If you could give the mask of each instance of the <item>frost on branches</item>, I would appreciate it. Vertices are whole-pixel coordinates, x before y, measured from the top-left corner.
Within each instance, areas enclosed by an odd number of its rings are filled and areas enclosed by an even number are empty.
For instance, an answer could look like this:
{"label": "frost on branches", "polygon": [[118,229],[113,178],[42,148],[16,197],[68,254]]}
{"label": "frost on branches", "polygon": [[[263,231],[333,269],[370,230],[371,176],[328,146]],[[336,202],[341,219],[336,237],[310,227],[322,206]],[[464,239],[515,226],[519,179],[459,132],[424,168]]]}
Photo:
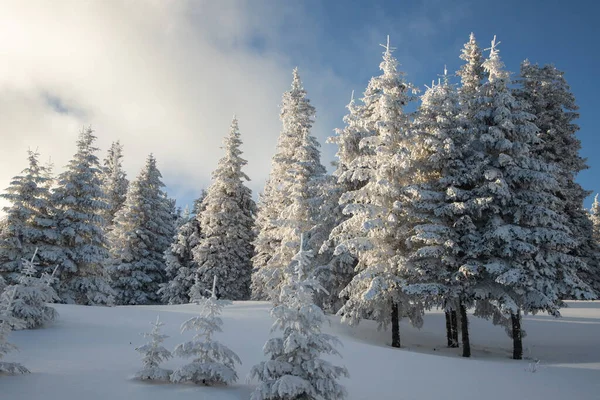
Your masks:
{"label": "frost on branches", "polygon": [[111,263],[109,270],[116,293],[116,300],[118,304],[136,305],[153,303],[159,301],[158,289],[160,284],[164,282],[165,271],[164,254],[169,245],[174,234],[174,220],[171,212],[172,206],[162,190],[163,184],[154,156],[149,154],[145,166],[136,179],[131,183],[125,203],[115,216],[113,229],[109,232]]}
{"label": "frost on branches", "polygon": [[339,312],[345,321],[354,324],[367,317],[376,320],[382,326],[392,325],[392,346],[400,347],[398,319],[407,314],[416,325],[421,323],[421,311],[411,305],[401,290],[400,266],[403,259],[403,242],[397,239],[403,228],[403,220],[398,218],[395,205],[400,187],[412,182],[413,177],[406,173],[408,164],[404,162],[412,145],[410,134],[409,115],[404,112],[404,106],[412,99],[410,85],[405,82],[401,73],[397,70],[398,62],[393,56],[388,41],[380,67],[382,75],[372,78],[362,100],[365,109],[361,111],[362,126],[370,132],[361,135],[359,145],[360,153],[344,173],[357,188],[341,195],[340,201],[348,218],[335,228],[332,234],[338,237],[335,255],[350,252],[358,261],[352,281],[340,294],[348,299]]}
{"label": "frost on branches", "polygon": [[402,276],[405,281],[404,290],[413,300],[422,303],[426,309],[437,305],[445,310],[449,319],[448,342],[450,347],[457,347],[456,313],[463,288],[460,272],[461,254],[467,253],[460,239],[461,208],[451,206],[456,199],[453,195],[464,182],[464,178],[469,172],[464,162],[467,142],[464,133],[458,91],[450,84],[446,72],[443,83],[433,84],[425,93],[413,124],[413,142],[409,158],[414,177],[413,183],[402,188],[396,207],[402,210],[402,219],[408,221],[406,257],[403,267]]}
{"label": "frost on branches", "polygon": [[57,236],[49,188],[52,182],[50,169],[39,164],[39,153],[28,151],[28,166],[20,175],[13,178],[5,193],[0,196],[11,204],[3,209],[6,215],[3,228],[0,234],[0,273],[11,283],[17,282],[22,259],[31,257],[36,248],[38,248],[38,261],[45,272],[51,271],[60,259],[61,249],[57,245]]}
{"label": "frost on branches", "polygon": [[[325,170],[320,161],[319,143],[310,132],[314,120],[315,110],[307,97],[296,68],[293,72],[293,80],[291,89],[284,93],[280,116],[282,127],[277,146],[277,151],[272,160],[272,169],[264,191],[260,197],[256,225],[257,237],[254,241],[255,255],[252,260],[255,272],[252,278],[252,291],[254,299],[272,299],[277,296],[281,284],[282,272],[290,262],[294,252],[284,247],[285,235],[289,233],[291,228],[286,216],[293,201],[292,191],[294,185],[304,185],[303,193],[308,198],[314,198],[318,185],[318,180],[324,175]],[[312,208],[310,217],[314,220],[319,219],[314,213],[317,208]],[[297,231],[291,241],[296,241],[298,236]],[[315,245],[315,249],[320,248],[320,243]]]}
{"label": "frost on branches", "polygon": [[15,288],[5,290],[0,296],[0,373],[19,374],[29,373],[30,371],[19,363],[2,361],[8,353],[18,349],[16,346],[8,342],[8,337],[13,328],[18,329],[23,328],[23,322],[17,318],[14,317],[12,307],[15,294]]}
{"label": "frost on branches", "polygon": [[478,234],[478,260],[481,266],[472,271],[477,282],[475,297],[497,303],[500,311],[512,319],[514,344],[514,359],[522,356],[520,345],[520,313],[544,311],[557,316],[564,297],[588,299],[593,295],[589,288],[576,274],[582,267],[582,261],[570,253],[577,243],[568,226],[568,220],[561,208],[562,203],[555,190],[558,184],[556,168],[531,150],[539,140],[537,136],[538,130],[532,121],[534,117],[525,111],[523,103],[514,97],[508,87],[509,75],[503,68],[496,42],[494,37],[489,58],[482,64],[490,77],[478,94],[481,106],[476,120],[480,128],[473,147],[479,150],[484,167],[479,175],[476,190],[480,199],[487,199],[477,218]]}
{"label": "frost on branches", "polygon": [[144,345],[136,348],[135,350],[142,354],[142,358],[143,368],[135,373],[134,378],[142,380],[152,380],[169,381],[172,371],[166,369],[160,368],[160,364],[172,357],[171,352],[161,345],[168,336],[160,333],[160,328],[165,325],[157,317],[156,322],[152,323],[153,328],[151,332],[142,334],[145,338],[150,338],[150,341]]}
{"label": "frost on branches", "polygon": [[108,207],[101,186],[102,169],[95,154],[98,150],[93,146],[96,139],[91,128],[83,129],[77,141],[77,152],[58,179],[58,185],[52,194],[52,200],[56,208],[57,220],[58,243],[62,249],[61,256],[58,261],[60,276],[59,296],[63,302],[88,305],[113,304],[113,292],[106,279],[104,265],[108,255],[104,230],[105,221],[102,215]]}
{"label": "frost on branches", "polygon": [[316,291],[322,290],[322,286],[312,276],[312,251],[303,250],[304,242],[300,240],[300,250],[294,257],[286,272],[287,277],[280,293],[279,304],[273,307],[270,314],[275,320],[272,330],[283,330],[283,337],[269,339],[264,346],[264,351],[268,359],[252,367],[249,377],[258,379],[260,383],[252,394],[251,399],[258,400],[317,399],[328,400],[344,399],[347,394],[345,388],[337,381],[342,377],[350,376],[345,368],[334,365],[320,357],[324,354],[340,356],[336,346],[341,344],[336,337],[321,332],[321,327],[327,320],[321,308],[314,304],[313,298]]}
{"label": "frost on branches", "polygon": [[580,270],[579,276],[591,285],[600,293],[600,248],[593,239],[593,227],[589,220],[587,211],[583,207],[584,200],[591,193],[583,189],[576,179],[578,173],[588,168],[585,159],[580,156],[581,142],[576,136],[579,127],[575,122],[579,118],[578,107],[563,72],[551,65],[537,66],[526,60],[521,65],[519,85],[514,91],[514,96],[525,104],[530,112],[535,116],[535,122],[539,129],[538,137],[542,139],[532,146],[532,151],[546,162],[555,164],[558,168],[555,175],[558,184],[555,190],[558,197],[564,199],[562,211],[567,217],[566,224],[572,232],[574,237],[578,242],[570,253],[584,260],[588,266]]}
{"label": "frost on branches", "polygon": [[210,298],[196,298],[192,299],[200,306],[200,315],[192,318],[182,324],[181,329],[182,333],[189,330],[197,331],[192,340],[178,345],[175,349],[173,354],[180,357],[193,358],[192,362],[177,369],[171,376],[172,382],[188,382],[199,383],[209,386],[221,384],[227,385],[234,382],[239,378],[235,369],[235,364],[242,364],[239,358],[230,348],[212,339],[214,334],[222,331],[223,320],[219,317],[224,306],[231,303],[227,300],[216,300],[216,285],[217,279],[215,275]]}
{"label": "frost on branches", "polygon": [[38,272],[34,263],[36,252],[33,253],[31,260],[23,259],[21,273],[17,284],[8,287],[7,290],[14,291],[14,296],[12,304],[12,312],[13,316],[22,322],[22,326],[27,329],[31,329],[41,327],[53,321],[57,318],[58,314],[54,308],[46,305],[46,303],[53,303],[59,299],[55,291],[51,286],[53,277],[44,273],[38,278]]}
{"label": "frost on branches", "polygon": [[195,293],[205,294],[210,289],[213,280],[216,276],[220,283],[219,298],[231,300],[246,300],[250,298],[250,290],[254,234],[253,230],[256,207],[251,191],[244,183],[250,179],[241,169],[247,162],[242,157],[240,133],[237,120],[234,116],[229,134],[224,141],[225,156],[219,160],[217,168],[213,173],[212,181],[203,202],[205,209],[199,217],[202,239],[192,251],[197,268],[195,274],[195,284],[191,290]]}
{"label": "frost on branches", "polygon": [[201,234],[199,218],[204,207],[203,200],[207,193],[203,191],[199,199],[195,200],[195,212],[187,216],[184,214],[180,225],[172,243],[165,253],[165,262],[166,266],[165,271],[167,282],[163,283],[158,292],[164,304],[186,304],[190,302],[190,291],[194,283],[197,265],[193,258],[192,250],[198,245],[201,239]]}
{"label": "frost on branches", "polygon": [[123,147],[118,140],[112,144],[108,151],[107,156],[104,161],[103,175],[102,180],[102,188],[106,196],[106,201],[108,206],[103,215],[106,224],[109,229],[113,222],[116,213],[123,205],[125,201],[129,183],[122,166]]}

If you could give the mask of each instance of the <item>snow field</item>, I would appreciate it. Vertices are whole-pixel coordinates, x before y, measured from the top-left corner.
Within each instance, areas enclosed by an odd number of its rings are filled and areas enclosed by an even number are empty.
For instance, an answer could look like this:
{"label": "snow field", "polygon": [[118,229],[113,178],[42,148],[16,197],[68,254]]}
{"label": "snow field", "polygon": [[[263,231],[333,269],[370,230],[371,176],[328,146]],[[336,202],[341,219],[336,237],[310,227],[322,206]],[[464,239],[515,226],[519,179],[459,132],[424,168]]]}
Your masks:
{"label": "snow field", "polygon": [[[424,328],[418,330],[403,322],[400,327],[404,349],[391,349],[389,332],[377,332],[375,322],[365,320],[356,329],[340,323],[338,317],[330,316],[331,324],[326,330],[337,335],[344,345],[340,350],[344,359],[334,359],[335,363],[348,367],[351,378],[342,380],[352,400],[425,400],[429,399],[500,400],[510,399],[529,400],[599,399],[600,389],[600,302],[569,302],[570,307],[562,311],[563,318],[557,319],[544,315],[524,317],[523,325],[528,335],[524,338],[525,357],[541,359],[537,372],[528,372],[531,360],[511,361],[511,342],[503,329],[483,320],[471,317],[472,360],[460,358],[460,349],[446,349],[444,317],[439,311],[426,314]],[[140,356],[134,349],[146,341],[139,333],[147,331],[158,313],[165,324],[161,332],[171,336],[163,343],[168,350],[191,338],[193,332],[179,333],[180,324],[198,312],[197,305],[98,307],[54,305],[61,316],[48,328],[13,332],[9,340],[20,347],[21,352],[9,354],[6,361],[19,361],[33,372],[29,375],[0,377],[0,400],[80,400],[129,399],[134,400],[249,399],[255,383],[244,381],[251,367],[264,359],[262,348],[268,336],[272,322],[269,313],[270,304],[263,302],[235,302],[222,313],[224,332],[214,337],[238,354],[244,364],[238,367],[239,382],[229,387],[206,387],[189,384],[150,383],[130,379],[141,366]],[[173,370],[186,363],[184,359],[174,358],[161,366]]]}

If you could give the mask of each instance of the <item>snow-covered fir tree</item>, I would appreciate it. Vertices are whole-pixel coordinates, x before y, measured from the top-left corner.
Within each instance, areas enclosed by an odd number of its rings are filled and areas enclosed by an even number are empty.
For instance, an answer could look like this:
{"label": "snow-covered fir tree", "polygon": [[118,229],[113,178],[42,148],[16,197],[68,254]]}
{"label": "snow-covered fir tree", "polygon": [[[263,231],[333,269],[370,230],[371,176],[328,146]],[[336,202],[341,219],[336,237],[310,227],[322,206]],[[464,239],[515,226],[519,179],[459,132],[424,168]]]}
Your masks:
{"label": "snow-covered fir tree", "polygon": [[19,374],[29,373],[30,371],[19,363],[3,361],[7,354],[18,349],[16,346],[8,342],[8,338],[12,330],[22,328],[24,324],[21,320],[13,316],[12,308],[15,295],[15,289],[14,287],[9,290],[4,290],[0,296],[0,373]]}
{"label": "snow-covered fir tree", "polygon": [[[277,150],[272,160],[272,168],[264,191],[260,197],[256,225],[257,237],[255,241],[255,254],[253,258],[254,273],[252,279],[252,291],[254,299],[264,299],[277,297],[282,278],[281,271],[287,267],[293,255],[286,247],[282,246],[286,232],[290,232],[289,220],[286,224],[285,214],[292,202],[292,186],[296,185],[300,174],[302,174],[302,181],[305,186],[304,195],[314,199],[318,188],[318,182],[325,172],[320,160],[319,143],[310,132],[314,120],[315,110],[307,97],[297,70],[294,68],[292,87],[283,96],[280,116],[282,127],[277,146]],[[318,250],[322,243],[313,243],[314,248]],[[319,219],[315,214],[310,215],[313,221]],[[313,207],[311,213],[315,212],[319,209]],[[303,227],[299,227],[303,231],[307,230]]]}
{"label": "snow-covered fir tree", "polygon": [[494,37],[488,58],[483,65],[490,78],[480,89],[478,102],[482,105],[476,117],[480,129],[474,143],[484,161],[485,167],[478,179],[476,192],[485,205],[480,209],[476,224],[479,229],[478,258],[479,267],[473,270],[476,282],[475,297],[497,302],[499,309],[511,318],[514,347],[513,358],[522,358],[521,327],[521,312],[530,313],[541,311],[557,316],[564,297],[589,299],[594,295],[588,286],[578,278],[577,273],[581,267],[582,261],[569,253],[577,244],[568,226],[568,219],[562,211],[562,203],[555,193],[557,185],[556,168],[537,155],[531,148],[539,141],[537,137],[538,129],[533,122],[534,116],[525,111],[525,104],[513,96],[509,87],[509,75],[505,70]]}
{"label": "snow-covered fir tree", "polygon": [[598,194],[596,194],[590,212],[590,219],[592,223],[593,229],[593,237],[597,244],[600,245],[600,203],[598,199]]}
{"label": "snow-covered fir tree", "polygon": [[171,352],[165,348],[162,344],[169,336],[160,333],[160,328],[166,324],[160,322],[158,315],[156,321],[151,323],[153,327],[151,333],[142,333],[143,336],[150,339],[149,342],[134,349],[142,355],[143,368],[135,373],[134,378],[144,380],[152,380],[169,381],[173,371],[161,368],[160,364],[165,361],[169,360],[172,356]]}
{"label": "snow-covered fir tree", "polygon": [[190,381],[194,383],[201,383],[208,386],[219,384],[232,384],[239,378],[235,369],[235,364],[241,364],[239,357],[228,347],[213,339],[214,334],[222,331],[223,320],[219,317],[224,306],[230,304],[230,300],[218,300],[216,294],[217,276],[213,280],[213,285],[208,298],[200,297],[192,298],[200,307],[200,315],[191,318],[182,324],[181,329],[182,333],[191,330],[199,332],[191,340],[178,345],[174,351],[174,355],[187,358],[193,357],[192,362],[175,370],[171,377],[172,382],[183,382]]}
{"label": "snow-covered fir tree", "polygon": [[102,182],[102,187],[105,194],[108,207],[103,214],[107,227],[111,227],[116,213],[123,205],[125,201],[129,184],[122,166],[123,148],[119,141],[112,143],[104,160],[104,164]]}
{"label": "snow-covered fir tree", "polygon": [[350,102],[347,106],[348,113],[343,119],[346,126],[342,129],[336,129],[334,136],[328,138],[328,142],[338,145],[337,158],[335,163],[336,169],[332,174],[336,184],[323,185],[323,187],[329,186],[324,194],[324,198],[331,200],[323,205],[335,203],[335,207],[331,207],[326,214],[334,222],[329,232],[329,238],[324,242],[320,252],[326,254],[332,252],[331,258],[328,263],[328,273],[325,285],[329,295],[330,311],[337,312],[344,302],[339,295],[352,279],[357,261],[353,254],[349,251],[344,251],[340,248],[335,252],[336,245],[348,239],[347,233],[337,227],[350,217],[343,213],[344,204],[340,204],[339,199],[343,193],[357,190],[366,184],[370,166],[361,164],[361,157],[368,149],[360,147],[360,140],[374,134],[363,126],[363,113],[365,107],[355,101],[353,91]]}
{"label": "snow-covered fir tree", "polygon": [[349,252],[357,258],[356,274],[350,283],[340,294],[348,299],[339,312],[348,323],[356,324],[366,317],[376,320],[382,328],[392,323],[392,346],[400,347],[399,317],[407,315],[415,325],[421,324],[421,311],[410,303],[402,291],[400,271],[403,260],[403,242],[398,239],[405,221],[399,219],[395,207],[400,188],[412,182],[412,177],[407,174],[407,165],[402,163],[408,155],[411,144],[409,115],[403,109],[411,99],[411,86],[405,82],[401,73],[397,70],[398,62],[393,56],[388,41],[380,67],[382,75],[372,78],[362,100],[364,105],[362,124],[369,132],[360,140],[359,149],[364,149],[344,174],[352,181],[357,181],[357,189],[345,192],[339,201],[345,206],[344,213],[350,217],[337,227],[334,232],[340,239],[334,254]]}
{"label": "snow-covered fir tree", "polygon": [[207,192],[203,190],[200,198],[195,201],[195,212],[187,216],[183,215],[181,223],[173,240],[170,246],[165,253],[165,261],[166,267],[165,272],[167,281],[161,285],[158,293],[161,297],[163,303],[168,304],[186,304],[190,302],[190,291],[194,283],[197,267],[193,257],[192,250],[199,244],[202,237],[201,232],[199,218],[204,208],[203,200]]}
{"label": "snow-covered fir tree", "polygon": [[96,155],[97,150],[94,146],[96,137],[90,127],[81,131],[77,141],[77,151],[58,179],[57,185],[52,194],[52,201],[56,209],[57,221],[58,244],[62,248],[61,257],[58,261],[60,276],[59,298],[64,302],[88,305],[113,304],[113,292],[107,280],[105,269],[105,263],[108,256],[107,244],[103,229],[105,222],[102,215],[108,208],[101,185],[102,168]]}
{"label": "snow-covered fir tree", "polygon": [[571,253],[586,262],[587,266],[580,273],[580,277],[590,284],[600,294],[600,248],[593,239],[593,229],[583,205],[584,200],[591,192],[584,190],[576,180],[577,174],[588,167],[580,154],[581,142],[576,136],[579,127],[575,122],[578,117],[578,107],[562,72],[551,65],[537,66],[526,60],[521,65],[519,85],[514,91],[515,97],[524,103],[535,117],[535,122],[539,129],[538,137],[542,140],[532,146],[532,150],[546,162],[556,164],[558,168],[556,175],[558,186],[556,190],[557,195],[564,200],[563,211],[567,218],[567,225],[578,242]]}
{"label": "snow-covered fir tree", "polygon": [[11,203],[3,209],[6,215],[4,226],[0,235],[0,273],[11,283],[17,282],[22,265],[20,260],[30,258],[37,247],[40,268],[51,271],[60,259],[61,252],[56,243],[57,235],[49,189],[52,181],[49,169],[39,164],[39,154],[30,150],[28,154],[28,167],[22,171],[21,175],[14,177],[5,193],[0,196]]}
{"label": "snow-covered fir tree", "polygon": [[156,165],[156,160],[153,155],[149,155],[144,167],[135,180],[130,184],[125,203],[115,216],[113,227],[109,234],[111,259],[109,269],[116,295],[117,304],[147,304],[159,302],[158,288],[165,281],[165,267],[164,254],[169,246],[173,236],[174,224],[171,205],[162,190],[164,186],[161,174]]}
{"label": "snow-covered fir tree", "polygon": [[341,344],[336,337],[322,332],[321,327],[327,320],[321,308],[314,304],[314,292],[324,289],[313,275],[314,270],[311,250],[305,250],[303,240],[300,240],[300,250],[294,256],[286,272],[287,278],[281,289],[279,303],[272,308],[271,315],[275,320],[271,331],[282,330],[283,336],[269,339],[263,349],[267,359],[252,367],[249,377],[259,379],[259,384],[250,397],[253,400],[316,399],[331,400],[344,399],[347,394],[345,389],[339,382],[340,377],[349,377],[347,368],[336,366],[322,358],[322,355],[340,355],[335,347]]}
{"label": "snow-covered fir tree", "polygon": [[58,314],[55,309],[45,304],[54,302],[60,299],[51,285],[51,278],[44,273],[38,277],[39,273],[34,262],[37,252],[33,253],[31,260],[23,259],[20,275],[17,283],[8,287],[7,290],[15,291],[11,309],[14,317],[21,321],[23,328],[30,329],[41,327],[53,321],[57,318]]}
{"label": "snow-covered fir tree", "polygon": [[213,173],[211,185],[203,202],[205,209],[199,216],[200,228],[203,236],[198,245],[192,251],[196,265],[195,282],[192,292],[203,294],[209,289],[216,275],[220,283],[219,298],[231,300],[246,300],[250,298],[250,292],[254,234],[253,230],[256,207],[251,190],[244,184],[250,178],[241,170],[247,162],[241,157],[242,153],[240,147],[242,143],[237,120],[234,116],[229,134],[224,141],[225,156],[219,160],[218,166]]}
{"label": "snow-covered fir tree", "polygon": [[403,211],[403,219],[409,221],[410,228],[406,237],[407,246],[405,263],[402,275],[405,282],[404,291],[427,307],[440,306],[446,311],[448,345],[455,348],[458,344],[457,314],[462,280],[459,273],[460,259],[459,254],[464,253],[460,241],[460,232],[456,227],[461,215],[452,207],[446,206],[454,201],[453,194],[467,172],[463,161],[465,147],[468,143],[465,139],[458,92],[450,82],[445,71],[443,83],[433,84],[424,94],[412,127],[413,145],[410,149],[409,159],[414,178],[412,183],[404,187],[397,204]]}

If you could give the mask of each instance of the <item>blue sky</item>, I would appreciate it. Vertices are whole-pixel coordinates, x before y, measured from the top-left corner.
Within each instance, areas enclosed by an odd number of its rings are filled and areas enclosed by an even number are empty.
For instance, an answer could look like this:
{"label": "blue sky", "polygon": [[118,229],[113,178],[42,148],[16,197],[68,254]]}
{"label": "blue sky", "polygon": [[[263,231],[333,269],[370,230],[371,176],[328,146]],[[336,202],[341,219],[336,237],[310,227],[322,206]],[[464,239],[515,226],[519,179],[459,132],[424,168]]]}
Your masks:
{"label": "blue sky", "polygon": [[97,132],[101,158],[114,139],[125,145],[124,165],[130,179],[136,177],[149,152],[154,153],[170,194],[186,205],[210,184],[211,174],[221,156],[221,144],[234,113],[238,116],[251,188],[256,195],[264,186],[281,127],[278,108],[282,93],[290,87],[292,69],[297,66],[309,96],[318,111],[313,132],[323,145],[323,164],[331,163],[337,148],[324,142],[342,122],[352,89],[360,96],[372,76],[379,74],[382,47],[388,34],[407,80],[422,89],[444,71],[444,64],[452,74],[461,64],[459,53],[470,32],[474,32],[482,48],[487,48],[494,34],[498,36],[502,58],[509,70],[516,74],[523,58],[539,64],[552,63],[565,72],[580,107],[580,137],[590,168],[580,174],[579,180],[588,190],[599,191],[600,140],[595,133],[595,115],[599,105],[595,71],[599,65],[596,39],[600,34],[596,17],[600,8],[592,1],[451,1],[231,0],[122,0],[100,1],[62,0],[58,2],[30,0],[6,3],[0,16],[0,53],[5,61],[0,64],[0,130],[3,141],[0,150],[0,188],[7,187],[11,177],[25,167],[27,148],[38,149],[44,161],[51,157],[59,173],[74,153],[76,136],[81,127],[91,125]]}

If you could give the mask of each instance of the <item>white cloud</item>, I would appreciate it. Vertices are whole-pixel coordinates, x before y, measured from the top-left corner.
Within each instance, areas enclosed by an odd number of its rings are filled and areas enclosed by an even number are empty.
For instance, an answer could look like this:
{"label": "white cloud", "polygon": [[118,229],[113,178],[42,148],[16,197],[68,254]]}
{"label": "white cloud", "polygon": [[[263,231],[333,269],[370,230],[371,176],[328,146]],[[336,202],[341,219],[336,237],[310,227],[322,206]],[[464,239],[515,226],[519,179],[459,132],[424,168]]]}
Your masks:
{"label": "white cloud", "polygon": [[[267,5],[253,1],[66,1],[51,2],[43,1],[1,2],[0,25],[0,128],[2,139],[0,150],[0,188],[8,187],[9,179],[26,166],[26,148],[38,148],[44,160],[51,156],[58,170],[67,163],[75,150],[75,139],[82,126],[91,124],[98,134],[101,159],[111,141],[120,139],[125,147],[125,165],[130,178],[134,177],[150,151],[156,155],[165,180],[174,195],[189,197],[208,185],[211,172],[221,154],[220,145],[234,113],[239,117],[252,190],[260,191],[270,168],[270,161],[280,129],[278,107],[282,92],[290,86],[292,62],[277,47],[279,31],[292,14],[297,19],[302,18],[302,10],[291,5]],[[320,109],[320,105],[330,103],[329,88],[339,89],[344,84],[331,72],[304,71],[300,65],[311,98],[311,88],[315,88],[321,139],[330,134],[334,119]],[[343,113],[343,98],[336,116]]]}

